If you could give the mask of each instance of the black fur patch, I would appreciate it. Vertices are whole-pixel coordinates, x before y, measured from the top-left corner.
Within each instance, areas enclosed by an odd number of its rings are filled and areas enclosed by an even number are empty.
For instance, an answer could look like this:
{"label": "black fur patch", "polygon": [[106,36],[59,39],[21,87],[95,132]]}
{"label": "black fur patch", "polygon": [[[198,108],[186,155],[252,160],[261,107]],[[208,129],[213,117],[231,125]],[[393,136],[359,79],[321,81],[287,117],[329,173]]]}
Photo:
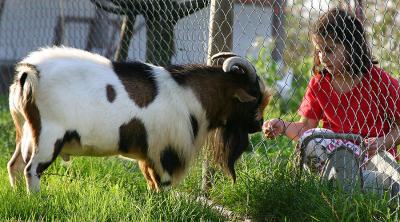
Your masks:
{"label": "black fur patch", "polygon": [[148,147],[147,136],[147,132],[144,125],[142,121],[136,118],[134,118],[129,122],[120,126],[119,132],[120,136],[119,141],[119,150],[126,153],[131,152],[139,152],[144,155],[148,154],[147,153]]}
{"label": "black fur patch", "polygon": [[169,146],[163,150],[160,155],[160,161],[164,170],[165,170],[171,175],[172,175],[174,171],[183,167],[183,164],[180,159],[178,155],[174,149],[171,149],[173,148]]}
{"label": "black fur patch", "polygon": [[24,85],[28,74],[25,72],[21,75],[19,83],[21,88],[23,88]]}
{"label": "black fur patch", "polygon": [[67,131],[62,139],[59,139],[55,142],[53,155],[51,160],[48,162],[43,163],[39,163],[37,168],[36,171],[37,175],[40,176],[44,170],[46,170],[50,165],[56,158],[59,154],[65,143],[69,142],[74,140],[80,144],[80,135],[76,132],[78,131]]}
{"label": "black fur patch", "polygon": [[190,115],[191,127],[192,125],[193,139],[195,140],[197,136],[199,128],[197,119],[192,115]]}
{"label": "black fur patch", "polygon": [[115,100],[116,96],[116,92],[113,86],[109,84],[107,84],[106,89],[106,93],[108,101],[111,103]]}
{"label": "black fur patch", "polygon": [[124,63],[120,63],[114,62],[113,67],[114,71],[124,86],[129,96],[138,106],[142,108],[147,106],[154,100],[158,93],[157,83],[154,76],[153,69],[149,66],[143,63],[138,62]]}

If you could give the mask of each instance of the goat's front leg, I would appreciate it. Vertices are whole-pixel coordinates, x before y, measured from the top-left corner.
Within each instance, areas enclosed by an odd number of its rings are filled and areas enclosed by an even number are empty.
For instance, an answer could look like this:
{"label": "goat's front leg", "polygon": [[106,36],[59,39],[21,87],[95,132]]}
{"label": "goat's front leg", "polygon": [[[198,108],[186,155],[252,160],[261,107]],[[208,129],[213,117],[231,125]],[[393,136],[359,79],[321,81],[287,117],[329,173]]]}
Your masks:
{"label": "goat's front leg", "polygon": [[38,146],[33,149],[32,157],[25,168],[24,172],[26,180],[27,186],[27,190],[29,193],[36,192],[40,191],[40,177],[42,174],[50,165],[56,158],[64,145],[64,139],[63,132],[52,127],[43,126],[38,142]]}

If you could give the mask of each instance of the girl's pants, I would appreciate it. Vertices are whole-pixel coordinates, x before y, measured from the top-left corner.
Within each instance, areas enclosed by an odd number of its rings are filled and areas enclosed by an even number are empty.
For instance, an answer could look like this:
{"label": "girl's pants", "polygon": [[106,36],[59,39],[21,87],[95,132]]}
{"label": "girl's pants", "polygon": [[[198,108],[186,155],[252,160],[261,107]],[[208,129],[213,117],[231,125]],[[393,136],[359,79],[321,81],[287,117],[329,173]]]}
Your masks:
{"label": "girl's pants", "polygon": [[[380,151],[370,159],[366,154],[362,155],[362,151],[360,147],[352,142],[341,139],[313,138],[305,145],[303,159],[304,167],[319,174],[322,180],[335,181],[347,192],[351,191],[359,185],[362,190],[382,195],[386,190],[393,197],[399,193],[400,185],[400,168],[393,156],[389,153],[385,151]],[[330,130],[319,128],[307,130],[302,136],[299,141],[299,147],[301,147],[306,138],[314,133],[334,133]]]}

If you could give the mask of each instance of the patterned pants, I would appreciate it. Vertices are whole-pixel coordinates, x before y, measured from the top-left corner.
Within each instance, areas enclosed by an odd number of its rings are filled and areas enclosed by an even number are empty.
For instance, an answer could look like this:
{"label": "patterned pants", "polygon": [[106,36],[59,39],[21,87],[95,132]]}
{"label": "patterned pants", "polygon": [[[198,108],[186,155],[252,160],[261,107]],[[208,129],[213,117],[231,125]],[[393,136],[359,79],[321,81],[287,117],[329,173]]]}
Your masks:
{"label": "patterned pants", "polygon": [[[361,148],[353,142],[341,139],[314,138],[306,144],[304,152],[303,161],[306,168],[313,172],[317,172],[323,180],[330,180],[335,179],[342,185],[345,190],[349,191],[353,189],[356,184],[361,182],[361,188],[365,190],[374,192],[380,195],[389,190],[392,196],[397,195],[400,189],[400,168],[393,156],[389,153],[385,151],[380,151],[370,159],[366,153],[360,160],[362,152]],[[300,148],[305,138],[315,133],[334,133],[330,130],[321,128],[315,128],[307,131],[302,135],[299,141]]]}

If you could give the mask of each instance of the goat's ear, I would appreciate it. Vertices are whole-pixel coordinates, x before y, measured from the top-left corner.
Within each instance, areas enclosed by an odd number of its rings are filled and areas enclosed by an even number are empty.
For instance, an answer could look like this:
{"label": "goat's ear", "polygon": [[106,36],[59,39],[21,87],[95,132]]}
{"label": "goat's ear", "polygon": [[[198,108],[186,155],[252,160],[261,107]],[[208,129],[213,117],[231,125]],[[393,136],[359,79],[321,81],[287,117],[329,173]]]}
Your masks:
{"label": "goat's ear", "polygon": [[236,98],[241,102],[251,102],[256,101],[257,98],[253,96],[252,96],[245,91],[246,90],[241,89],[237,89],[234,94],[235,99]]}

